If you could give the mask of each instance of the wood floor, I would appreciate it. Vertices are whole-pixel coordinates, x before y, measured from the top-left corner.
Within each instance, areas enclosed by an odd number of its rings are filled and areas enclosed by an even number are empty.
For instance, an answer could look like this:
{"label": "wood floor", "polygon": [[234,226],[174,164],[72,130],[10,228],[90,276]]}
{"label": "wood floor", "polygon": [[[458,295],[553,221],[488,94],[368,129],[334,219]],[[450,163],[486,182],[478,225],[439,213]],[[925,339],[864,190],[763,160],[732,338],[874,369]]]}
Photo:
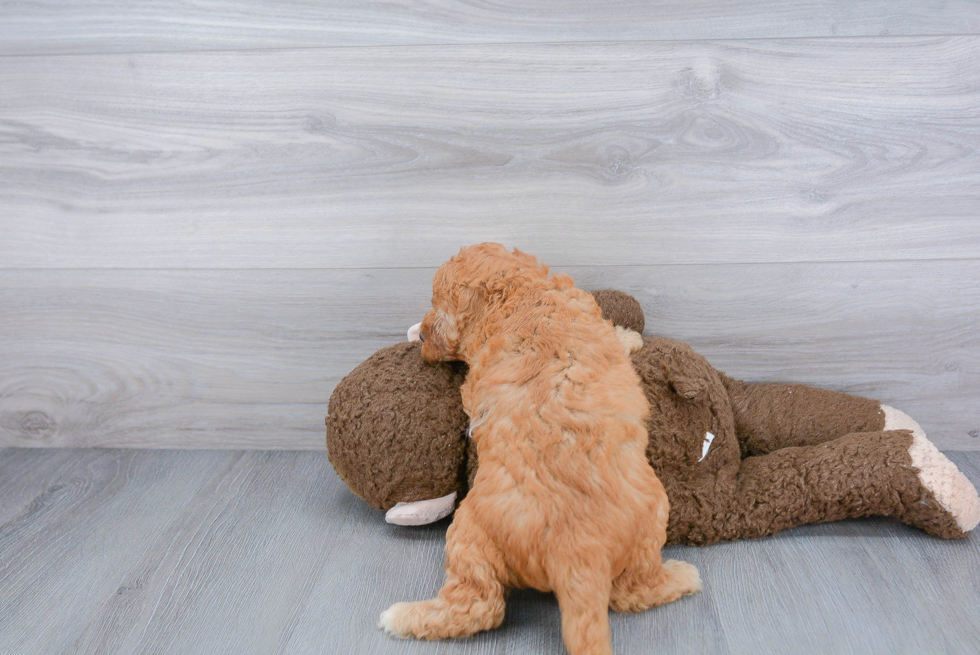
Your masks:
{"label": "wood floor", "polygon": [[[395,528],[346,489],[321,452],[124,450],[120,449],[10,449],[0,450],[0,651],[6,655],[50,653],[257,654],[285,653],[418,655],[428,653],[549,654],[562,652],[557,604],[552,596],[523,590],[511,594],[503,627],[468,640],[434,643],[394,640],[375,629],[376,618],[391,602],[428,598],[441,586],[445,522],[421,528]],[[980,642],[980,535],[947,543],[883,518],[801,527],[770,538],[702,547],[668,547],[664,555],[693,562],[702,571],[703,593],[639,615],[612,615],[616,653],[849,653],[976,653]],[[949,456],[975,484],[980,484],[980,452],[953,452]]]}

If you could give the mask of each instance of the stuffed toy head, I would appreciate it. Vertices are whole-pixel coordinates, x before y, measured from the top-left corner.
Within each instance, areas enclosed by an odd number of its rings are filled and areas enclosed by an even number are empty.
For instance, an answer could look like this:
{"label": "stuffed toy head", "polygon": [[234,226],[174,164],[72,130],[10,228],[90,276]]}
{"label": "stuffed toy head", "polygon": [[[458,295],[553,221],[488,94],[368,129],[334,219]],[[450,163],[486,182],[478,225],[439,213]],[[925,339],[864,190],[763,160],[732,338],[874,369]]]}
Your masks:
{"label": "stuffed toy head", "polygon": [[457,491],[465,479],[467,417],[463,409],[459,388],[465,379],[466,367],[463,363],[427,364],[422,360],[420,342],[401,342],[380,350],[356,368],[338,384],[330,400],[326,422],[328,451],[332,465],[352,491],[374,507],[387,511],[400,501],[406,503],[442,497]]}
{"label": "stuffed toy head", "polygon": [[[459,390],[465,378],[467,366],[460,362],[428,364],[421,358],[421,343],[416,340],[400,343],[381,349],[357,367],[337,385],[330,399],[326,421],[326,439],[330,461],[340,477],[354,493],[376,508],[388,512],[397,505],[430,500],[445,499],[422,507],[414,507],[411,515],[388,514],[389,521],[409,524],[429,522],[449,513],[465,491],[470,474],[475,470],[475,451],[467,441],[468,418],[463,409]],[[605,317],[616,325],[640,332],[644,326],[644,314],[638,302],[630,295],[614,290],[601,290],[593,293]],[[418,335],[417,325],[408,331],[410,340]]]}

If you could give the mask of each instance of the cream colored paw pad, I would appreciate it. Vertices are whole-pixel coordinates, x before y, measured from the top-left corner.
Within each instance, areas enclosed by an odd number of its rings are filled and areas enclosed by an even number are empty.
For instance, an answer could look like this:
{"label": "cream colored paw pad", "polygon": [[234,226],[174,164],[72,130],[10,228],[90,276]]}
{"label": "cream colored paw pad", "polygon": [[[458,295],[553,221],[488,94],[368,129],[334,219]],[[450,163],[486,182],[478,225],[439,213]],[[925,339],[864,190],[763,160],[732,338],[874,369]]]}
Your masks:
{"label": "cream colored paw pad", "polygon": [[407,332],[407,340],[411,342],[416,341],[421,341],[420,333],[421,323],[416,323],[409,328]]}
{"label": "cream colored paw pad", "polygon": [[643,339],[641,334],[633,330],[628,329],[621,326],[615,326],[616,334],[628,355],[635,353],[643,347]]}
{"label": "cream colored paw pad", "polygon": [[980,522],[980,498],[974,485],[960,472],[958,468],[929,441],[921,427],[908,415],[892,407],[881,405],[885,415],[885,430],[911,430],[913,435],[913,442],[909,450],[913,466],[919,470],[918,476],[923,485],[932,492],[939,504],[952,515],[962,532],[971,532]]}
{"label": "cream colored paw pad", "polygon": [[399,502],[386,513],[385,519],[387,523],[405,526],[414,526],[430,524],[447,516],[454,511],[457,492],[453,492],[445,496],[437,498],[407,503]]}

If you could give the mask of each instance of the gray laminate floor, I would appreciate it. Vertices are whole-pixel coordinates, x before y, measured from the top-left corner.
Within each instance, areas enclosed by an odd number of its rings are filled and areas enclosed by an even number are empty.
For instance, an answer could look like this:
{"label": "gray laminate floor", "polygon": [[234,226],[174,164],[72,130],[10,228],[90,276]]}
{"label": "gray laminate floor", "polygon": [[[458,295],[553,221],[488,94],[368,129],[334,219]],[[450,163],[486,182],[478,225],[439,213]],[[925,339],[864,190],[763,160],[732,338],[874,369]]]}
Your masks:
{"label": "gray laminate floor", "polygon": [[[562,652],[557,604],[552,596],[526,591],[512,593],[504,626],[466,641],[427,643],[392,640],[375,629],[376,616],[393,601],[427,598],[439,588],[446,522],[417,529],[395,528],[346,489],[322,452],[133,450],[0,449],[0,653],[85,653],[551,653]],[[704,593],[640,615],[613,615],[616,653],[975,653],[980,651],[980,536],[946,543],[892,521],[875,519],[803,527],[766,539],[702,547],[670,547],[665,555],[693,562],[702,570]],[[980,452],[954,452],[949,455],[975,483],[980,482]]]}

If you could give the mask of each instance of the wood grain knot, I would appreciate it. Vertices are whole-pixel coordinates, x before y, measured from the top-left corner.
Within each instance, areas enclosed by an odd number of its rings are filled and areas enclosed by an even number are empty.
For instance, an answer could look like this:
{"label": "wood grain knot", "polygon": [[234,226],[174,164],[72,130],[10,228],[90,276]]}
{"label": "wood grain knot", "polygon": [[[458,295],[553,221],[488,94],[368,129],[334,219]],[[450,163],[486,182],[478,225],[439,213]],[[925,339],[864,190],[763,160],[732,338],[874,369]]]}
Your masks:
{"label": "wood grain knot", "polygon": [[44,440],[52,437],[57,427],[56,422],[48,415],[41,411],[30,411],[22,414],[16,421],[19,431],[23,437],[33,440]]}

